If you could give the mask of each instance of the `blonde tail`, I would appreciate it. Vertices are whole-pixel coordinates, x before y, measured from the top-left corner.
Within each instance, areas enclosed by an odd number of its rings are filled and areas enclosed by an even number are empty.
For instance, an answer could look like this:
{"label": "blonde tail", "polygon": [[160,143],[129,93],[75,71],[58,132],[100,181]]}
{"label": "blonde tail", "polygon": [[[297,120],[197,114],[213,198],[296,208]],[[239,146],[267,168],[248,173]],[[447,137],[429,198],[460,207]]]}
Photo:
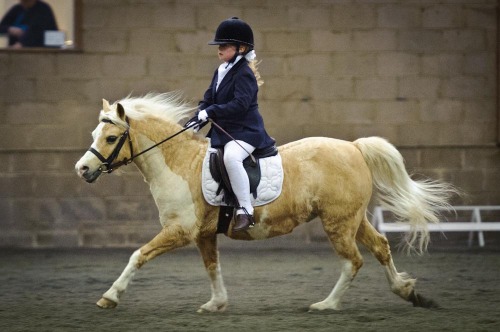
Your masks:
{"label": "blonde tail", "polygon": [[400,222],[408,222],[412,228],[405,238],[408,251],[415,250],[420,254],[426,250],[430,239],[427,223],[439,223],[439,210],[452,210],[449,201],[452,196],[460,192],[450,184],[429,180],[412,180],[405,168],[403,157],[395,147],[383,138],[377,137],[359,138],[354,143],[361,152],[372,174],[374,184],[378,191],[378,195],[382,205],[394,213]]}

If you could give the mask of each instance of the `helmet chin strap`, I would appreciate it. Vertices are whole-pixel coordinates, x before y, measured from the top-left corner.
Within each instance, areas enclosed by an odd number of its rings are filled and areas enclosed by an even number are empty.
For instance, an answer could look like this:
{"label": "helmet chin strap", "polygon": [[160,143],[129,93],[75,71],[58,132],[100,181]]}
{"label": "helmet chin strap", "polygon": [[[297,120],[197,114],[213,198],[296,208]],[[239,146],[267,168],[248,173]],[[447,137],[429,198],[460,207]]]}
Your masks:
{"label": "helmet chin strap", "polygon": [[236,52],[232,59],[228,61],[227,66],[225,68],[227,69],[228,66],[235,62],[238,56],[240,55],[244,56],[252,50],[251,46],[250,48],[249,46],[245,53],[240,53],[240,50],[241,44],[236,44]]}
{"label": "helmet chin strap", "polygon": [[240,44],[236,44],[236,51],[233,57],[228,62],[225,68],[227,69],[228,66],[235,62],[237,58],[240,54],[239,50],[241,45]]}

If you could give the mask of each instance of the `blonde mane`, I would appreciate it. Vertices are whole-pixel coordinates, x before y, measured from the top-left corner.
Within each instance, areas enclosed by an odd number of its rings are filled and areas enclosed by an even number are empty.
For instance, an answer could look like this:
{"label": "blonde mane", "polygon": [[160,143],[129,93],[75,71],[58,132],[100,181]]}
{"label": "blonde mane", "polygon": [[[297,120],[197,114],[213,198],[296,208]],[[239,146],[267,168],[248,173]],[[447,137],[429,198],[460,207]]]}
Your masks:
{"label": "blonde mane", "polygon": [[[186,101],[182,97],[181,93],[177,92],[167,92],[165,93],[149,93],[142,97],[133,97],[129,96],[123,99],[116,101],[111,107],[112,110],[116,109],[116,106],[119,102],[123,107],[127,116],[132,119],[138,120],[143,119],[149,116],[153,116],[168,122],[173,122],[177,123],[191,114],[197,108],[192,106]],[[108,119],[112,121],[116,124],[125,127],[129,125],[117,117],[116,112],[109,112],[102,110],[99,119]]]}

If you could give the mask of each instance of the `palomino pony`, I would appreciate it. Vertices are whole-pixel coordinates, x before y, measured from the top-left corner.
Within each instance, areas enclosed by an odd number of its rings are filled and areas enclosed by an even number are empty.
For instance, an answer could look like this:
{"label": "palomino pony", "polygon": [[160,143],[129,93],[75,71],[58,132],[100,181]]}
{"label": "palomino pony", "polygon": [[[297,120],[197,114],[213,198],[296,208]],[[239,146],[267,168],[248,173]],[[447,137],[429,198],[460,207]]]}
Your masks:
{"label": "palomino pony", "polygon": [[[226,235],[232,239],[249,240],[264,239],[290,233],[295,227],[319,217],[334,249],[340,257],[342,266],[340,277],[330,294],[322,301],[311,305],[309,310],[339,309],[341,299],[364,262],[356,244],[363,244],[384,267],[387,279],[393,292],[416,306],[431,306],[432,302],[425,299],[415,291],[415,280],[396,270],[387,239],[376,231],[367,218],[367,209],[372,193],[372,187],[376,188],[383,204],[403,220],[409,222],[413,229],[407,238],[407,245],[419,251],[425,250],[430,236],[426,228],[427,222],[438,222],[437,209],[449,207],[447,201],[455,190],[449,185],[432,181],[413,181],[405,170],[401,154],[386,140],[376,137],[363,138],[350,142],[329,138],[316,137],[303,139],[279,147],[284,173],[284,181],[281,195],[272,203],[255,208],[255,226],[244,232],[233,233],[231,226]],[[116,306],[138,269],[155,257],[173,249],[195,243],[199,249],[211,282],[211,299],[200,307],[199,312],[216,312],[226,310],[228,299],[220,268],[216,238],[218,208],[207,204],[202,194],[201,177],[202,164],[209,142],[177,123],[195,110],[173,94],[149,94],[141,98],[128,97],[111,105],[105,100],[99,118],[100,122],[92,134],[94,141],[89,150],[75,165],[78,175],[89,183],[93,182],[103,173],[133,161],[148,184],[159,211],[159,216],[162,229],[152,240],[133,253],[124,271],[97,303],[100,308],[112,308]],[[139,156],[135,152],[149,150]],[[154,145],[163,140],[161,145]]]}

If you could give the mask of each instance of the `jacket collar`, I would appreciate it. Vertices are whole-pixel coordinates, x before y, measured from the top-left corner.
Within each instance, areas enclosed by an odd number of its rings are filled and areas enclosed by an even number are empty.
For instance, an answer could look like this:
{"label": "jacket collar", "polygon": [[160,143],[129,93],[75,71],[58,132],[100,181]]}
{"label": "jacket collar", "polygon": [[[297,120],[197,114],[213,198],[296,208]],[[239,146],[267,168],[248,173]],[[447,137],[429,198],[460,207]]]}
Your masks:
{"label": "jacket collar", "polygon": [[[247,60],[244,58],[242,58],[230,69],[221,82],[217,90],[220,91],[220,89],[230,81],[230,77],[232,77],[237,70],[242,67],[242,66],[247,64]],[[214,96],[216,93],[216,87],[214,83],[213,90]]]}

